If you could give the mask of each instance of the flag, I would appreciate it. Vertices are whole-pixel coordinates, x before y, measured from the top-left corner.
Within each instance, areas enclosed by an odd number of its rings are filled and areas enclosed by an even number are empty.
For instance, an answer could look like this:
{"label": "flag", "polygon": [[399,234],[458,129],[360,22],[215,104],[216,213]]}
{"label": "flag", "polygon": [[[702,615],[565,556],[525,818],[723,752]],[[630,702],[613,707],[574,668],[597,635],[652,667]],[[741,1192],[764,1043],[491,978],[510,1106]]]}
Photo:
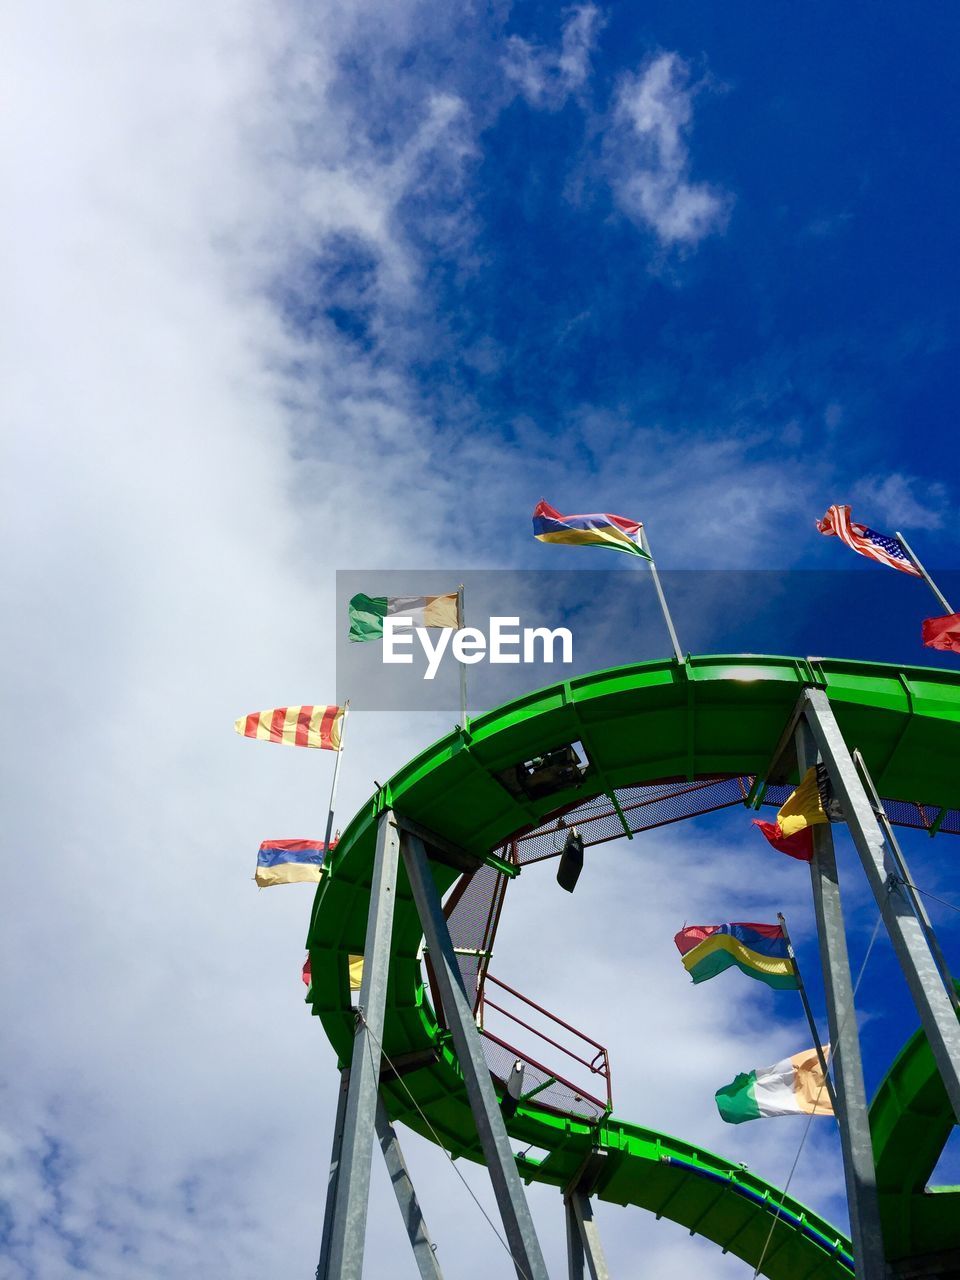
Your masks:
{"label": "flag", "polygon": [[383,633],[383,619],[388,616],[411,617],[415,627],[457,628],[459,624],[458,593],[428,596],[378,597],[372,598],[361,593],[354,596],[349,603],[350,632],[349,639],[354,642],[362,642],[381,638]]}
{"label": "flag", "polygon": [[674,941],[681,955],[683,964],[695,984],[703,982],[734,966],[749,976],[777,989],[797,989],[799,984],[788,951],[786,938],[780,925],[737,922],[727,924],[685,927],[675,935]]}
{"label": "flag", "polygon": [[276,708],[253,713],[235,720],[235,731],[246,737],[304,747],[333,750],[340,750],[344,708],[340,706],[319,706],[305,705]]}
{"label": "flag", "polygon": [[[833,1110],[816,1050],[809,1049],[768,1067],[737,1075],[733,1081],[716,1092],[715,1097],[721,1118],[728,1123],[737,1124],[758,1118],[803,1114],[833,1115]],[[830,1046],[824,1046],[826,1054]]]}
{"label": "flag", "polygon": [[800,783],[783,804],[778,812],[778,823],[784,836],[789,836],[809,826],[842,820],[842,813],[838,802],[833,794],[826,766],[821,763],[808,769]]}
{"label": "flag", "polygon": [[922,638],[924,646],[943,651],[960,652],[960,613],[923,620],[922,628]]}
{"label": "flag", "polygon": [[813,856],[812,826],[829,822],[842,821],[843,816],[838,800],[834,797],[826,767],[821,763],[808,769],[800,783],[783,804],[778,812],[776,825],[755,819],[753,823],[758,827],[773,847],[798,859],[809,861]]}
{"label": "flag", "polygon": [[[255,879],[260,888],[286,883],[309,882],[317,883],[320,879],[327,847],[323,842],[304,839],[263,841],[259,849]],[[331,850],[337,846],[335,839],[330,846]]]}
{"label": "flag", "polygon": [[641,545],[642,523],[607,513],[562,515],[541,499],[533,512],[533,530],[535,538],[543,542],[604,547],[649,559],[651,558]]}
{"label": "flag", "polygon": [[888,566],[916,576],[922,575],[898,539],[872,530],[866,526],[852,521],[850,515],[850,507],[846,505],[832,505],[822,519],[816,522],[817,531],[825,535],[838,537],[855,551]]}
{"label": "flag", "polygon": [[812,832],[808,829],[800,831],[789,837],[783,837],[779,824],[753,819],[753,825],[759,828],[773,848],[799,860],[811,861],[813,854]]}

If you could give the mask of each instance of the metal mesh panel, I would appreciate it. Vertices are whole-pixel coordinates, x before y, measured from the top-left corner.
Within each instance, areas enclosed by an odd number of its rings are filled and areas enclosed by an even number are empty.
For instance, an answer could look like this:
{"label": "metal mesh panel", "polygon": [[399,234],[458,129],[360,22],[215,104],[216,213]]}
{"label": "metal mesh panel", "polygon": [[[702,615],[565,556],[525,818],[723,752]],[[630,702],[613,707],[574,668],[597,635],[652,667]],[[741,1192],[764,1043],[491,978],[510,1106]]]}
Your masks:
{"label": "metal mesh panel", "polygon": [[[492,948],[508,878],[491,867],[483,866],[476,871],[463,876],[450,895],[445,911],[462,979],[475,1011],[480,1005],[484,977]],[[605,1109],[602,1103],[584,1094],[571,1082],[553,1078],[554,1068],[531,1056],[532,1051],[500,1044],[497,1032],[508,1029],[497,1025],[493,1030],[483,1030],[484,1053],[491,1072],[504,1084],[518,1058],[525,1064],[524,1093],[537,1088],[537,1104],[558,1112],[591,1120],[601,1116]],[[598,1075],[595,1092],[603,1092],[606,1080]],[[434,1005],[442,1021],[442,1011],[434,991]],[[543,1051],[549,1058],[558,1051],[547,1048]],[[529,1033],[519,1032],[520,1038],[529,1038]],[[492,1010],[489,1016],[499,1016]]]}
{"label": "metal mesh panel", "polygon": [[[909,801],[882,799],[882,805],[892,825],[923,830],[935,830],[936,834],[960,834],[960,811],[953,809],[942,811],[939,806],[924,805]],[[792,792],[794,788],[792,784],[768,786],[764,798],[764,805],[779,808]],[[942,812],[942,820],[937,824]]]}
{"label": "metal mesh panel", "polygon": [[[935,828],[937,834],[960,834],[960,811],[953,809],[943,811],[938,806],[922,805],[902,801],[884,800],[883,806],[892,824],[918,829],[931,830]],[[938,823],[938,819],[943,812],[943,819]]]}
{"label": "metal mesh panel", "polygon": [[447,922],[465,988],[472,1005],[476,1008],[480,997],[483,978],[491,951],[508,878],[491,866],[483,865],[474,872],[465,874],[454,888],[447,911]]}
{"label": "metal mesh panel", "polygon": [[[632,833],[650,829],[741,803],[749,792],[752,777],[735,775],[688,781],[677,780],[620,788],[615,794],[626,823]],[[619,838],[625,834],[623,823],[609,797],[602,794],[564,810],[533,831],[516,837],[517,860],[521,865],[559,855],[567,829],[576,826],[587,846]]]}
{"label": "metal mesh panel", "polygon": [[[522,865],[559,856],[568,829],[576,826],[586,847],[625,836],[624,822],[633,834],[740,804],[745,800],[755,779],[752,775],[725,775],[686,781],[675,780],[621,788],[614,792],[625,821],[620,819],[615,806],[605,793],[560,810],[534,830],[518,835],[499,850],[505,856],[511,844],[515,847],[517,862]],[[947,810],[938,826],[939,807],[885,799],[884,806],[892,824],[950,834],[960,834],[960,810]],[[770,784],[764,793],[763,807],[779,808],[795,788],[795,784]]]}
{"label": "metal mesh panel", "polygon": [[534,1062],[522,1051],[499,1044],[488,1032],[484,1031],[482,1039],[485,1058],[492,1075],[504,1085],[518,1059],[524,1063],[524,1093],[528,1094],[531,1090],[539,1089],[535,1096],[536,1105],[556,1111],[564,1115],[571,1115],[593,1121],[604,1115],[604,1106],[578,1092],[575,1086],[556,1080],[548,1084],[552,1073],[540,1064]]}

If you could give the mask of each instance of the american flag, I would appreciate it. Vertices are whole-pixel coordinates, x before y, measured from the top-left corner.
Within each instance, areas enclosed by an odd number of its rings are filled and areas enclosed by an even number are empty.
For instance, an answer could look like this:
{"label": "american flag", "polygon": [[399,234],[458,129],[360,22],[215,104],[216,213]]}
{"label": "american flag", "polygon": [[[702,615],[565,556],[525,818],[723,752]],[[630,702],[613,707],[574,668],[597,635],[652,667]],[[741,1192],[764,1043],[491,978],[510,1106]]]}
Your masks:
{"label": "american flag", "polygon": [[888,566],[916,576],[922,575],[897,538],[877,532],[864,525],[851,520],[850,507],[846,505],[834,505],[829,508],[824,517],[816,522],[817,531],[825,535],[838,537],[856,552]]}

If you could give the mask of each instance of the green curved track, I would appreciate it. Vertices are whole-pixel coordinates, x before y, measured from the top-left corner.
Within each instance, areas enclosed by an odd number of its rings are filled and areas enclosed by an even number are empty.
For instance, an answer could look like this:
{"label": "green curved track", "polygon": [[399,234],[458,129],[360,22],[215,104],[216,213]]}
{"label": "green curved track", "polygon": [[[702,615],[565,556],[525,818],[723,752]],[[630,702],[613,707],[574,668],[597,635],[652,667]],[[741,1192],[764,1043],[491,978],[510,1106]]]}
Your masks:
{"label": "green curved track", "polygon": [[[307,998],[343,1064],[350,1059],[353,1029],[346,957],[363,951],[377,816],[387,806],[480,857],[569,802],[623,786],[679,777],[762,773],[805,684],[825,688],[847,742],[860,748],[883,797],[960,808],[960,675],[932,669],[748,655],[653,662],[601,671],[544,689],[478,717],[411,760],[360,811],[345,830],[316,896],[308,939],[313,979]],[[540,1161],[517,1159],[524,1178],[565,1187],[594,1146],[607,1153],[596,1196],[670,1218],[755,1266],[763,1251],[780,1192],[744,1167],[657,1131],[611,1117],[594,1124],[543,1109],[532,1099],[509,1121],[510,1134],[549,1153]],[[950,1129],[949,1112],[924,1039],[915,1035],[896,1062],[871,1109],[889,1257],[960,1247],[960,1227],[951,1192],[923,1195],[923,1187]],[[402,868],[396,904],[383,1048],[390,1060],[434,1050],[434,1059],[383,1090],[390,1115],[443,1145],[454,1155],[480,1159],[479,1144],[454,1053],[425,995],[418,956],[422,933]],[[826,1221],[787,1196],[763,1265],[763,1275],[788,1279],[851,1276],[849,1242]],[[499,771],[574,740],[583,744],[591,764],[578,787],[535,802],[516,800],[494,777]],[[432,864],[438,891],[445,892],[458,876],[451,868]],[[411,1103],[408,1089],[429,1121],[431,1134]]]}

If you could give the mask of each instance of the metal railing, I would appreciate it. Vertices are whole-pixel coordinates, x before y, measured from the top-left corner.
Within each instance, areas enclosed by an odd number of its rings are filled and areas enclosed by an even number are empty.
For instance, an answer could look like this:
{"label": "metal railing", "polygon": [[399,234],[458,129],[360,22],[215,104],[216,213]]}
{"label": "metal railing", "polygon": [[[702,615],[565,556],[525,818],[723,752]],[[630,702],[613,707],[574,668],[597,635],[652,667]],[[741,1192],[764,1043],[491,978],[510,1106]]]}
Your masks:
{"label": "metal railing", "polygon": [[[478,1010],[478,1023],[483,1036],[531,1068],[543,1078],[536,1086],[522,1094],[521,1102],[540,1094],[543,1104],[551,1105],[549,1092],[559,1086],[570,1093],[574,1101],[587,1101],[605,1115],[612,1110],[612,1085],[608,1052],[606,1047],[497,978],[487,971]],[[491,1009],[591,1074],[591,1088],[596,1088],[596,1078],[602,1081],[605,1099],[572,1080],[566,1075],[541,1061],[531,1053],[494,1033],[486,1025],[486,1012]],[[579,1052],[535,1026],[524,1017],[490,998],[488,991],[490,984],[576,1038]],[[564,1061],[564,1071],[572,1071]],[[563,1106],[556,1106],[560,1110],[568,1110]]]}

